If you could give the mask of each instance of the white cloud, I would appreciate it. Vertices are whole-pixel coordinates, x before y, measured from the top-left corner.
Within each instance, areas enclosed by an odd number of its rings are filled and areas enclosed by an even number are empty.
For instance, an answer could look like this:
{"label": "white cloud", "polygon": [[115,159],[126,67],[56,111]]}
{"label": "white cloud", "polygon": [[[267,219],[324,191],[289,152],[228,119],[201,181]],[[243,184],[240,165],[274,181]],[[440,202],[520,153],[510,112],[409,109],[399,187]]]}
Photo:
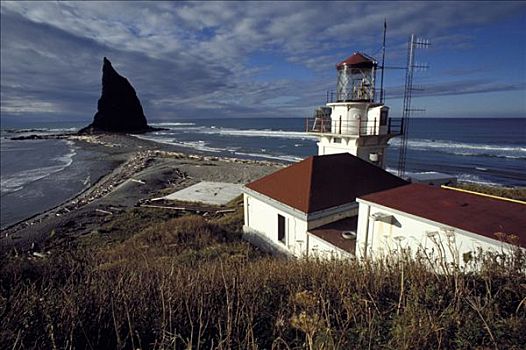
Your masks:
{"label": "white cloud", "polygon": [[[513,2],[485,3],[393,2],[198,2],[20,2],[3,1],[1,5],[2,27],[1,79],[2,91],[2,111],[34,111],[24,107],[23,99],[59,106],[62,112],[90,119],[100,88],[100,67],[102,56],[108,56],[118,71],[129,78],[142,100],[147,113],[155,118],[169,115],[178,110],[191,117],[192,111],[198,116],[200,108],[207,113],[217,105],[224,111],[257,115],[279,113],[293,109],[308,109],[317,101],[322,102],[325,89],[332,86],[334,77],[334,64],[354,50],[378,52],[383,20],[387,17],[390,47],[403,52],[407,35],[413,31],[435,37],[439,45],[447,44],[456,49],[467,49],[474,38],[467,33],[452,33],[453,28],[489,23],[525,10],[524,4]],[[286,76],[265,82],[254,80],[254,74],[266,67],[251,64],[249,58],[262,52],[281,57],[283,62],[309,69],[313,72],[311,82],[298,82]],[[269,113],[268,106],[276,107]]]}

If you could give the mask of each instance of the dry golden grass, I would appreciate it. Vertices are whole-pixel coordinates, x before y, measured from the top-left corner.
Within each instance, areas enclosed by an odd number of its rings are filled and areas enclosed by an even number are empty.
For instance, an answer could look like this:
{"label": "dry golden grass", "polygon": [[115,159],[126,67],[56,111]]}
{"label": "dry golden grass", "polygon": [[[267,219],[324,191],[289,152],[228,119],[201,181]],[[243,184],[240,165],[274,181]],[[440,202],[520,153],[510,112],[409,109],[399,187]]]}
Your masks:
{"label": "dry golden grass", "polygon": [[500,187],[468,183],[458,183],[455,187],[467,190],[501,197],[513,199],[517,200],[526,201],[526,187],[515,187],[511,188],[505,187]]}
{"label": "dry golden grass", "polygon": [[202,217],[189,216],[152,224],[129,238],[108,246],[93,245],[53,254],[49,258],[36,260],[18,257],[4,258],[0,266],[0,347],[12,349],[38,348],[113,349],[339,349],[385,348],[406,349],[486,349],[493,348],[522,349],[526,341],[526,264],[522,255],[516,255],[512,261],[486,262],[481,273],[454,273],[439,275],[427,269],[424,262],[407,258],[394,258],[376,262],[308,261],[280,260],[263,255],[240,239],[238,232],[231,232],[224,227],[236,227],[234,218],[205,221]]}

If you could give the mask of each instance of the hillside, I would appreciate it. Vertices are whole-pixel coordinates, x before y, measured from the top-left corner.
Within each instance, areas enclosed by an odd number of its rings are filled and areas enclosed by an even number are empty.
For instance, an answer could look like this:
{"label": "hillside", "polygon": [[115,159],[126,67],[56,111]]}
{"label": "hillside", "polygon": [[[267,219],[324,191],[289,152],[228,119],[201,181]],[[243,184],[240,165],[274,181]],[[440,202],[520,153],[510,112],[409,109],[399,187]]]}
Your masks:
{"label": "hillside", "polygon": [[242,209],[238,201],[230,204],[237,211],[223,215],[197,216],[143,208],[124,211],[89,235],[74,239],[56,239],[44,256],[10,256],[2,258],[0,276],[1,343],[3,348],[148,349],[230,348],[305,349],[393,348],[402,349],[443,348],[475,349],[497,348],[520,349],[526,341],[526,304],[526,264],[523,256],[517,255],[511,260],[494,259],[485,261],[481,272],[476,274],[455,273],[440,275],[425,267],[425,262],[395,259],[373,263],[306,261],[293,261],[270,257],[241,240]]}

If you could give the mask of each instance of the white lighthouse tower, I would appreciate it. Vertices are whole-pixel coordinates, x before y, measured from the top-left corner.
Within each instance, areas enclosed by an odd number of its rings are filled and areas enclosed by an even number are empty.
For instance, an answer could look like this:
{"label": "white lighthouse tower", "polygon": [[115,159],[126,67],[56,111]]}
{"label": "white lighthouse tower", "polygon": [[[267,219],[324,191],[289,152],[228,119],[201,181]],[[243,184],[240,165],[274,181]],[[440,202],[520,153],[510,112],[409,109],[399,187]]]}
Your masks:
{"label": "white lighthouse tower", "polygon": [[401,120],[391,120],[388,115],[390,109],[383,104],[383,94],[375,88],[375,76],[377,68],[377,62],[372,58],[358,51],[337,65],[338,79],[335,93],[328,94],[326,107],[319,108],[313,117],[308,119],[306,125],[308,133],[319,137],[318,148],[318,154],[322,155],[348,152],[381,167],[384,167],[384,154],[390,138],[400,135],[402,129]]}

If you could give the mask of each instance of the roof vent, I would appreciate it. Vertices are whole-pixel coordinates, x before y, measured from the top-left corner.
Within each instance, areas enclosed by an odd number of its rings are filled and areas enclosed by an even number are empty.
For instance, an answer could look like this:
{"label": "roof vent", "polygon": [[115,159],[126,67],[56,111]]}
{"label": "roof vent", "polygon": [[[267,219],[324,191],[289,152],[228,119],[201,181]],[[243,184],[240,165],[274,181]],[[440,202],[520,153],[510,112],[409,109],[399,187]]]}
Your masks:
{"label": "roof vent", "polygon": [[348,240],[352,239],[356,239],[357,234],[356,233],[355,231],[343,231],[341,234],[343,238]]}

